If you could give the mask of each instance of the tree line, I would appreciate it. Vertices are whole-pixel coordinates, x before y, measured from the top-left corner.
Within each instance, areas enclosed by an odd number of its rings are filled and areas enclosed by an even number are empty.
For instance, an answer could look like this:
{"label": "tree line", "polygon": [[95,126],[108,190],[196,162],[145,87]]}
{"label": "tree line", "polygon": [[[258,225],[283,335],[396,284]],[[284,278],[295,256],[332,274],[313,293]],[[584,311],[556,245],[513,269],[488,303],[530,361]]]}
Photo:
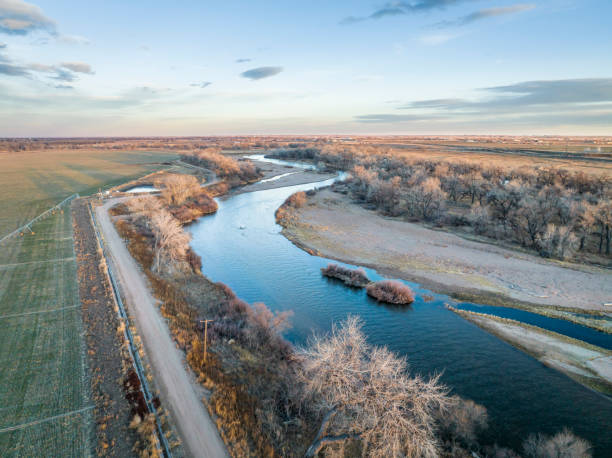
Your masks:
{"label": "tree line", "polygon": [[612,203],[612,183],[610,177],[549,166],[504,167],[464,161],[412,159],[408,156],[369,147],[326,146],[322,148],[299,148],[278,150],[272,156],[313,161],[323,167],[351,171],[345,189],[353,198],[378,210],[383,214],[424,221],[441,226],[460,227],[482,236],[512,242],[536,251],[542,256],[564,259],[583,258],[589,254],[609,258],[611,253]]}

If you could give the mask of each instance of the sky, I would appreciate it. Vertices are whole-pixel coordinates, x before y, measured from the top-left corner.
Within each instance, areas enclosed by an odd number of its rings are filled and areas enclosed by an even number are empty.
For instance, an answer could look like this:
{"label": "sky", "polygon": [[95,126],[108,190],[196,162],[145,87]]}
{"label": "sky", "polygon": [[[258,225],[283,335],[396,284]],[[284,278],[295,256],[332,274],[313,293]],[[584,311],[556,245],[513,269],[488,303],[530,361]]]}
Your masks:
{"label": "sky", "polygon": [[0,137],[133,136],[293,134],[415,134],[612,135],[612,0],[431,0],[379,1],[375,0],[243,1],[131,1],[0,0]]}

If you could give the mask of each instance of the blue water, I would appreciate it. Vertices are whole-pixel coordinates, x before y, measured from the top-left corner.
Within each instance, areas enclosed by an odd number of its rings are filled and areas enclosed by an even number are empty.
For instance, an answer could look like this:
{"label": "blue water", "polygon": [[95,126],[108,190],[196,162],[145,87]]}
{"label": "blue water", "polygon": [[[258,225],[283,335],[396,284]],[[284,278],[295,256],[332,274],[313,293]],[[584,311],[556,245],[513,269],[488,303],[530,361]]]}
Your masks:
{"label": "blue water", "polygon": [[[348,288],[338,282],[321,276],[320,268],[328,264],[329,260],[310,255],[295,246],[279,233],[281,229],[274,221],[274,212],[288,196],[297,191],[311,189],[313,184],[302,185],[235,195],[219,202],[219,212],[202,218],[188,228],[193,236],[192,247],[202,257],[204,274],[214,281],[220,281],[231,287],[239,297],[249,302],[264,302],[273,310],[293,310],[292,328],[285,336],[296,345],[306,345],[309,335],[328,331],[333,323],[343,320],[349,314],[359,315],[364,320],[364,330],[372,344],[388,346],[392,350],[407,357],[412,371],[422,374],[442,373],[441,379],[456,393],[486,406],[490,417],[489,428],[481,440],[519,449],[522,442],[530,433],[544,432],[551,435],[566,426],[593,443],[599,456],[606,456],[606,451],[612,450],[612,402],[491,335],[446,309],[444,305],[449,299],[408,282],[417,295],[415,302],[406,308],[381,305],[367,297],[363,290]],[[365,269],[373,281],[382,278],[374,270]],[[433,301],[425,302],[422,295],[433,295]],[[331,184],[331,179],[321,185]]]}
{"label": "blue water", "polygon": [[612,334],[604,333],[591,328],[560,319],[552,318],[529,312],[522,310],[505,307],[491,306],[467,303],[461,303],[456,305],[457,308],[465,310],[488,314],[519,321],[546,329],[604,348],[612,350]]}

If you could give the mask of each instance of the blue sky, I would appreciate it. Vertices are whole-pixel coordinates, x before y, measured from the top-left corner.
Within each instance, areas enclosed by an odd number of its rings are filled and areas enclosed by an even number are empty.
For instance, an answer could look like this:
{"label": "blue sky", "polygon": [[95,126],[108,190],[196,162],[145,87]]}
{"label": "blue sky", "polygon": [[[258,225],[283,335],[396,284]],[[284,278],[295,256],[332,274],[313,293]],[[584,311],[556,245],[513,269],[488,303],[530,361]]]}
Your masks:
{"label": "blue sky", "polygon": [[310,1],[306,2],[284,1],[127,1],[82,2],[59,0],[0,0],[0,136],[200,135],[233,134],[575,134],[612,135],[612,3],[608,0],[502,0]]}

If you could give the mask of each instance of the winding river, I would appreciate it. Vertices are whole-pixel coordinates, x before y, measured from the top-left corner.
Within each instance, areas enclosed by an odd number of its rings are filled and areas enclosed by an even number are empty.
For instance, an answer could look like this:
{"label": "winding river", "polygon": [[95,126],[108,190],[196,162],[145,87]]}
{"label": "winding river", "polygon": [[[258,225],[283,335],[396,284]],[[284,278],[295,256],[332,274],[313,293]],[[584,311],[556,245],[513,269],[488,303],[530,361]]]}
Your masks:
{"label": "winding river", "polygon": [[[486,406],[489,414],[489,427],[482,441],[512,447],[519,450],[522,442],[529,434],[538,432],[554,434],[566,426],[593,443],[597,456],[606,456],[612,448],[612,402],[482,330],[443,307],[450,299],[408,282],[418,297],[410,307],[393,307],[380,305],[366,296],[365,291],[348,288],[336,281],[322,277],[319,270],[331,260],[310,255],[297,247],[280,234],[281,228],[275,223],[274,212],[294,192],[332,184],[333,180],[235,195],[219,200],[219,212],[202,218],[189,227],[192,237],[192,247],[203,259],[202,272],[214,281],[220,281],[231,287],[239,297],[249,302],[264,302],[273,310],[293,310],[292,329],[286,333],[286,338],[297,345],[305,344],[310,334],[327,332],[333,323],[343,320],[348,314],[360,315],[364,322],[364,329],[371,343],[388,346],[392,350],[407,357],[412,371],[424,374],[442,373],[441,379],[456,393]],[[569,330],[581,336],[606,340],[595,331],[576,325]],[[365,269],[371,279],[376,280],[382,277],[372,269]],[[542,320],[540,326],[554,328],[556,323]],[[433,300],[425,302],[422,295],[432,296]],[[464,304],[465,308],[478,307],[474,304]]]}

